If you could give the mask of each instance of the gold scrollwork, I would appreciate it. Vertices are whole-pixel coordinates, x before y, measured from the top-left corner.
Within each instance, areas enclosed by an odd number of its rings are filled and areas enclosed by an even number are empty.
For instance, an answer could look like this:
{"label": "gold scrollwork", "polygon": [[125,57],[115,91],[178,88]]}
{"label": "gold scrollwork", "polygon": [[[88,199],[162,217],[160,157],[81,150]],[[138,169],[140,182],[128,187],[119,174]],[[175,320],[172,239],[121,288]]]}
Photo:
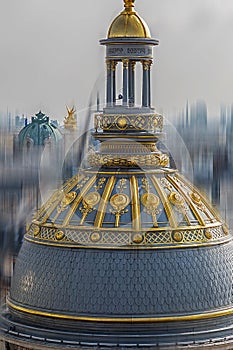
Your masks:
{"label": "gold scrollwork", "polygon": [[113,209],[110,209],[110,212],[115,215],[116,219],[115,220],[115,227],[119,227],[120,216],[128,212],[128,209],[125,209],[128,205],[130,201],[129,197],[125,194],[121,193],[113,195],[110,199],[110,205],[111,205]]}
{"label": "gold scrollwork", "polygon": [[77,183],[76,189],[78,190],[84,186],[87,181],[88,181],[90,177],[87,176],[83,179],[82,180],[78,185]]}
{"label": "gold scrollwork", "polygon": [[194,192],[191,192],[190,195],[190,197],[193,202],[199,209],[200,210],[208,217],[211,222],[215,221],[215,220],[209,213],[206,206],[203,203],[201,199],[201,198],[198,193]]}
{"label": "gold scrollwork", "polygon": [[154,227],[158,227],[157,219],[157,215],[161,212],[161,209],[157,209],[160,203],[159,197],[152,193],[144,193],[141,197],[141,202],[145,208],[144,207],[144,212],[152,216],[153,223]]}
{"label": "gold scrollwork", "polygon": [[103,188],[104,182],[105,184],[106,178],[104,177],[102,177],[98,180],[97,185],[94,186],[94,187],[96,191]]}
{"label": "gold scrollwork", "polygon": [[92,212],[94,210],[96,210],[95,206],[100,200],[100,194],[97,192],[90,192],[83,198],[82,203],[82,207],[79,208],[82,214],[83,214],[82,218],[80,222],[80,225],[84,225],[83,224],[88,214]]}
{"label": "gold scrollwork", "polygon": [[149,154],[144,155],[118,154],[108,154],[88,153],[88,161],[91,166],[102,166],[104,165],[110,167],[122,166],[127,167],[147,166],[152,167],[158,167],[162,166],[163,167],[169,165],[169,158],[167,155]]}
{"label": "gold scrollwork", "polygon": [[171,192],[168,198],[169,198],[170,202],[174,205],[176,210],[183,215],[184,218],[188,224],[189,225],[191,225],[190,220],[187,214],[188,210],[187,206],[182,196],[177,192]]}
{"label": "gold scrollwork", "polygon": [[66,210],[67,206],[73,202],[77,195],[76,192],[71,192],[69,193],[64,195],[64,196],[60,204],[57,208],[57,212],[59,213],[65,210]]}
{"label": "gold scrollwork", "polygon": [[124,129],[137,130],[146,130],[150,132],[162,132],[163,126],[163,119],[162,115],[156,114],[100,114],[100,113],[95,116],[95,128],[98,132],[99,129],[104,130],[120,130]]}

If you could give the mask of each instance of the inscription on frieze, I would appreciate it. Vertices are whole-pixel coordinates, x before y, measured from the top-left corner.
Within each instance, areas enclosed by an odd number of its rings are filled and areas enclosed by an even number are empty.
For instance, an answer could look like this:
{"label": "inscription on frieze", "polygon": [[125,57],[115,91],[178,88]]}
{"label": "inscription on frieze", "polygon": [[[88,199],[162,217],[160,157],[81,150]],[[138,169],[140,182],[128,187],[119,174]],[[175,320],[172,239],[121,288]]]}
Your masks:
{"label": "inscription on frieze", "polygon": [[147,46],[131,45],[123,45],[125,46],[114,45],[114,48],[113,46],[109,46],[107,49],[107,56],[112,57],[130,57],[134,58],[141,57],[147,57],[147,58],[152,56],[152,48]]}

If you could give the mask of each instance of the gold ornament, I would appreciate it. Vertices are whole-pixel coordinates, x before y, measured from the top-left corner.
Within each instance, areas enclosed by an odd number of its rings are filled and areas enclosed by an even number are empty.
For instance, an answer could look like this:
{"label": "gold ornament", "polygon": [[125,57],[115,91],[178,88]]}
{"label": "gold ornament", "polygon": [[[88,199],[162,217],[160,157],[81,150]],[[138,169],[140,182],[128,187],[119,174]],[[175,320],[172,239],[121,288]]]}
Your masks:
{"label": "gold ornament", "polygon": [[39,226],[35,226],[33,230],[34,235],[35,237],[39,235],[40,231],[40,227]]}
{"label": "gold ornament", "polygon": [[176,205],[180,206],[178,205],[183,205],[184,203],[184,201],[182,197],[179,193],[175,192],[172,192],[171,194],[170,192],[169,199],[170,200],[172,204]]}
{"label": "gold ornament", "polygon": [[77,122],[74,114],[76,111],[74,107],[74,106],[70,109],[66,106],[68,114],[69,115],[64,118],[64,127],[67,129],[71,130],[75,130],[77,127]]}
{"label": "gold ornament", "polygon": [[161,209],[157,209],[158,206],[160,202],[159,197],[152,193],[144,193],[141,197],[141,202],[145,208],[144,207],[144,211],[148,214],[152,216],[153,223],[154,227],[158,227],[157,219],[156,215],[158,215],[161,211]]}
{"label": "gold ornament", "polygon": [[127,119],[122,117],[117,120],[117,124],[120,129],[124,129],[127,125]]}
{"label": "gold ornament", "polygon": [[[125,209],[128,205],[130,201],[129,197],[126,194],[120,193],[112,196],[110,200],[110,203],[113,208],[114,209],[110,209],[110,212],[116,216],[115,225],[115,227],[119,227],[120,217],[123,213],[124,214],[128,212],[128,209]],[[124,180],[123,178],[122,180]]]}
{"label": "gold ornament", "polygon": [[99,232],[95,232],[91,234],[91,240],[94,242],[98,242],[101,238],[101,236]]}
{"label": "gold ornament", "polygon": [[159,197],[152,193],[146,193],[141,196],[141,201],[143,205],[147,208],[151,208],[152,207],[153,209],[157,208],[160,202]]}
{"label": "gold ornament", "polygon": [[199,195],[195,192],[191,192],[190,195],[190,196],[194,203],[199,204],[201,203],[201,199]]}
{"label": "gold ornament", "polygon": [[227,225],[225,223],[222,228],[225,235],[228,235],[229,233],[229,229]]}
{"label": "gold ornament", "polygon": [[64,238],[65,234],[62,230],[58,231],[57,231],[55,235],[55,238],[60,241],[61,240]]}
{"label": "gold ornament", "polygon": [[132,239],[134,243],[138,244],[142,243],[144,238],[143,235],[142,235],[138,233],[134,234]]}
{"label": "gold ornament", "polygon": [[83,199],[83,200],[88,206],[92,207],[97,204],[100,200],[100,194],[97,192],[91,192],[87,194]]}
{"label": "gold ornament", "polygon": [[67,194],[63,197],[63,198],[60,205],[57,209],[58,214],[59,213],[63,211],[67,208],[67,206],[73,202],[77,195],[76,192],[71,192]]}
{"label": "gold ornament", "polygon": [[181,242],[183,239],[183,233],[178,231],[177,231],[173,233],[173,239],[177,242]]}
{"label": "gold ornament", "polygon": [[205,237],[208,239],[211,239],[212,238],[212,234],[210,230],[211,229],[206,229],[204,235],[205,233]]}
{"label": "gold ornament", "polygon": [[82,218],[80,222],[80,225],[84,225],[83,224],[88,214],[90,213],[94,210],[96,210],[96,208],[94,207],[100,200],[100,194],[97,192],[90,192],[83,198],[82,203],[83,206],[81,207],[80,208],[81,213],[83,214]]}

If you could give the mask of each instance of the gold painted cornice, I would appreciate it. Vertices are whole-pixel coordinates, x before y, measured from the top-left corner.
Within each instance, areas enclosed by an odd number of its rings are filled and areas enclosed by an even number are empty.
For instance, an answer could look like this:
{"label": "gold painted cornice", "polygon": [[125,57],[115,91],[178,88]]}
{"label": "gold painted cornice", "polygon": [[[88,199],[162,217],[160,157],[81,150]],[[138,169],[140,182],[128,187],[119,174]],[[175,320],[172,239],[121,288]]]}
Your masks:
{"label": "gold painted cornice", "polygon": [[233,308],[231,307],[214,310],[209,311],[204,313],[184,314],[171,315],[167,316],[141,317],[135,317],[137,316],[129,317],[124,317],[120,316],[112,317],[87,316],[81,315],[69,315],[61,313],[52,313],[48,311],[42,311],[21,306],[16,304],[8,298],[7,301],[7,305],[11,308],[15,310],[20,312],[38,316],[48,317],[67,320],[82,321],[92,322],[111,323],[147,323],[170,322],[191,321],[195,321],[199,320],[216,318],[225,316],[233,314]]}

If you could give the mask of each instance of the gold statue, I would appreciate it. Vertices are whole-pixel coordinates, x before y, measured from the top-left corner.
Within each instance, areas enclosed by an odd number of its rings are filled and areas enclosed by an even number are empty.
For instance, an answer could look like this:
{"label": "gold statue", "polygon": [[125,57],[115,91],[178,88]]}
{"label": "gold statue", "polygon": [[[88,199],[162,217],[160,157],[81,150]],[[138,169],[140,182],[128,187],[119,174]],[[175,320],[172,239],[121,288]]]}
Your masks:
{"label": "gold statue", "polygon": [[66,107],[68,114],[64,119],[64,125],[65,129],[73,130],[77,129],[77,121],[74,114],[76,111],[74,107],[74,106],[70,109],[67,105]]}

